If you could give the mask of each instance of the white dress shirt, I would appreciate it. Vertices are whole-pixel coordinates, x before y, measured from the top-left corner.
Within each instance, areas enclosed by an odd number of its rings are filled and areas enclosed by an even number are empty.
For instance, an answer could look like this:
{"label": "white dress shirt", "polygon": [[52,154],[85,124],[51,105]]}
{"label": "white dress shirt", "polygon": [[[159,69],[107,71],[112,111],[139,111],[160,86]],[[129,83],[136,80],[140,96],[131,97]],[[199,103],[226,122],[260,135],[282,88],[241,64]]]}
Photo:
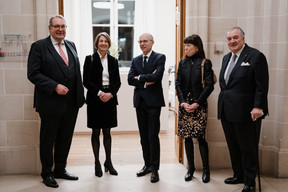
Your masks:
{"label": "white dress shirt", "polygon": [[231,56],[227,67],[226,68],[224,75],[224,80],[226,81],[227,72],[231,63],[232,59],[233,59],[233,55],[238,55],[237,56],[235,60],[235,66],[237,62],[239,58],[239,57],[245,46],[245,43],[242,48],[240,49],[242,50],[240,50],[235,54],[232,52],[232,56]]}
{"label": "white dress shirt", "polygon": [[[61,56],[60,52],[59,51],[59,42],[55,40],[51,35],[50,37],[51,41],[54,47],[60,56]],[[66,57],[68,62],[69,62],[69,60],[66,47],[63,39],[61,42],[61,47]]]}
{"label": "white dress shirt", "polygon": [[[103,56],[97,51],[98,54],[100,58],[102,65],[103,69],[102,76],[102,85],[107,85],[111,84],[109,82],[109,76],[108,67],[108,63],[107,52],[103,60],[101,57]],[[102,91],[100,90],[99,89],[98,96],[99,96]]]}

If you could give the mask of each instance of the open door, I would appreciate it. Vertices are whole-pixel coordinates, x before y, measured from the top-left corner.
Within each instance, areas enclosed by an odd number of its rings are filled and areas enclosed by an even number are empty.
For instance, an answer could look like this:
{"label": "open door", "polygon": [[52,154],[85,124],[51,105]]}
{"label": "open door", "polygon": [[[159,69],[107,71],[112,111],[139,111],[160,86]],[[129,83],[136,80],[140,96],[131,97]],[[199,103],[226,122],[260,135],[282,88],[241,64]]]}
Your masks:
{"label": "open door", "polygon": [[[176,54],[175,65],[175,80],[176,80],[178,68],[178,64],[184,53],[183,41],[185,37],[185,20],[186,11],[185,13],[186,7],[186,0],[176,0],[176,44],[176,51],[175,56]],[[175,92],[175,149],[178,160],[181,163],[183,163],[183,140],[181,137],[177,136],[178,116],[178,108],[179,104],[176,92],[176,89]]]}

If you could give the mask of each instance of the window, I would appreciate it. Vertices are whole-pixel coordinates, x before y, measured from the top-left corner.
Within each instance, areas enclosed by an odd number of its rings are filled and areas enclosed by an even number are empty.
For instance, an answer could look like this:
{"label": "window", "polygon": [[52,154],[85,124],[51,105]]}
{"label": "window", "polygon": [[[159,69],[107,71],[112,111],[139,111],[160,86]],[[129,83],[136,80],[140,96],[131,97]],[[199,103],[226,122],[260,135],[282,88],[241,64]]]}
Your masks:
{"label": "window", "polygon": [[133,56],[133,48],[134,42],[133,44],[134,34],[134,20],[135,4],[135,0],[91,0],[92,6],[92,19],[93,37],[93,41],[97,34],[101,32],[106,32],[110,35],[112,43],[112,49],[117,50],[118,46],[120,49],[118,57],[120,67],[129,67]]}

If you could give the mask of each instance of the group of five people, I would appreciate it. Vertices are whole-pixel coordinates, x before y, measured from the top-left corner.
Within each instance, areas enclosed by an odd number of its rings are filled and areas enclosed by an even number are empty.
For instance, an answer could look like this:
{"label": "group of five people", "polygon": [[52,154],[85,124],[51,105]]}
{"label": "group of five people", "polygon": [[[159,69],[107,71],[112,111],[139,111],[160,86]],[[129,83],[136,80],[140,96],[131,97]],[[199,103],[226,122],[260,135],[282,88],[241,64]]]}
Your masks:
{"label": "group of five people", "polygon": [[[32,44],[28,59],[28,79],[35,85],[34,100],[34,106],[39,114],[41,120],[40,139],[40,158],[42,166],[41,176],[45,185],[51,187],[59,187],[55,178],[78,180],[77,176],[66,171],[67,160],[79,108],[86,102],[87,106],[87,127],[92,129],[91,142],[95,159],[95,175],[100,178],[103,174],[99,158],[100,140],[101,129],[103,134],[103,141],[106,157],[104,164],[105,171],[113,175],[119,175],[112,163],[111,156],[111,128],[117,127],[117,93],[121,85],[118,63],[117,59],[109,54],[108,50],[111,46],[111,40],[108,34],[104,32],[99,33],[95,39],[94,46],[97,50],[94,54],[86,56],[85,60],[82,80],[79,60],[74,43],[65,39],[66,31],[66,21],[60,14],[49,19],[49,27],[50,36]],[[232,51],[223,57],[219,78],[220,92],[218,100],[218,117],[221,121],[227,142],[234,176],[225,180],[225,184],[233,184],[244,183],[243,192],[250,191],[255,191],[255,180],[258,169],[258,146],[262,119],[268,114],[267,96],[268,92],[268,66],[265,56],[257,50],[248,46],[245,42],[245,34],[240,27],[233,27],[227,33],[228,48]],[[193,137],[197,139],[203,167],[202,181],[207,184],[210,180],[209,155],[208,144],[205,138],[208,114],[208,106],[207,99],[214,89],[214,73],[211,60],[206,59],[202,39],[195,34],[184,38],[185,57],[179,62],[176,80],[176,89],[179,102],[179,118],[177,135],[184,138],[186,155],[188,162],[188,170],[185,176],[185,181],[191,181],[195,170]],[[150,181],[154,183],[159,181],[160,151],[160,143],[159,139],[161,107],[165,106],[162,84],[166,58],[164,54],[153,51],[154,40],[152,34],[144,33],[139,38],[139,43],[142,54],[133,58],[128,76],[128,84],[135,87],[133,101],[136,112],[144,163],[143,168],[136,173],[138,177],[151,173]],[[88,91],[85,100],[83,84]]]}

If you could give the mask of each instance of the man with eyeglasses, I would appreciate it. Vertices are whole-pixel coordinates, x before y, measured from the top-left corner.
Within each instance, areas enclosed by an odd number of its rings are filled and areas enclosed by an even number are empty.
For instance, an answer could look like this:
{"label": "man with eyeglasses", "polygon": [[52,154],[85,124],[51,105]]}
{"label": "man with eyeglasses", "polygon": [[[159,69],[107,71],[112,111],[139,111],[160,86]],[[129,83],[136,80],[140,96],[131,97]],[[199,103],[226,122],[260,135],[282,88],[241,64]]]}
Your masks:
{"label": "man with eyeglasses", "polygon": [[[50,36],[44,39],[39,40],[32,44],[28,59],[28,67],[27,71],[28,79],[35,85],[34,96],[34,106],[39,114],[41,120],[40,133],[40,158],[42,166],[41,175],[43,179],[43,183],[47,186],[57,188],[58,185],[54,178],[58,178],[70,180],[78,180],[78,177],[66,171],[66,165],[79,108],[83,106],[85,100],[84,93],[80,71],[80,65],[75,45],[72,41],[64,40],[66,33],[66,22],[62,15],[57,15],[49,19],[49,30]],[[54,163],[54,170],[52,173],[53,161]]]}
{"label": "man with eyeglasses", "polygon": [[153,184],[159,181],[159,176],[158,172],[160,163],[160,143],[158,134],[160,130],[160,117],[161,107],[165,106],[162,85],[162,81],[166,58],[164,54],[153,52],[152,47],[154,44],[153,36],[149,33],[145,33],[140,36],[139,41],[138,41],[143,54],[133,58],[130,70],[128,76],[128,81],[129,85],[135,86],[134,93],[134,106],[136,109],[137,118],[144,161],[144,166],[136,175],[140,177],[152,172],[150,180]]}

